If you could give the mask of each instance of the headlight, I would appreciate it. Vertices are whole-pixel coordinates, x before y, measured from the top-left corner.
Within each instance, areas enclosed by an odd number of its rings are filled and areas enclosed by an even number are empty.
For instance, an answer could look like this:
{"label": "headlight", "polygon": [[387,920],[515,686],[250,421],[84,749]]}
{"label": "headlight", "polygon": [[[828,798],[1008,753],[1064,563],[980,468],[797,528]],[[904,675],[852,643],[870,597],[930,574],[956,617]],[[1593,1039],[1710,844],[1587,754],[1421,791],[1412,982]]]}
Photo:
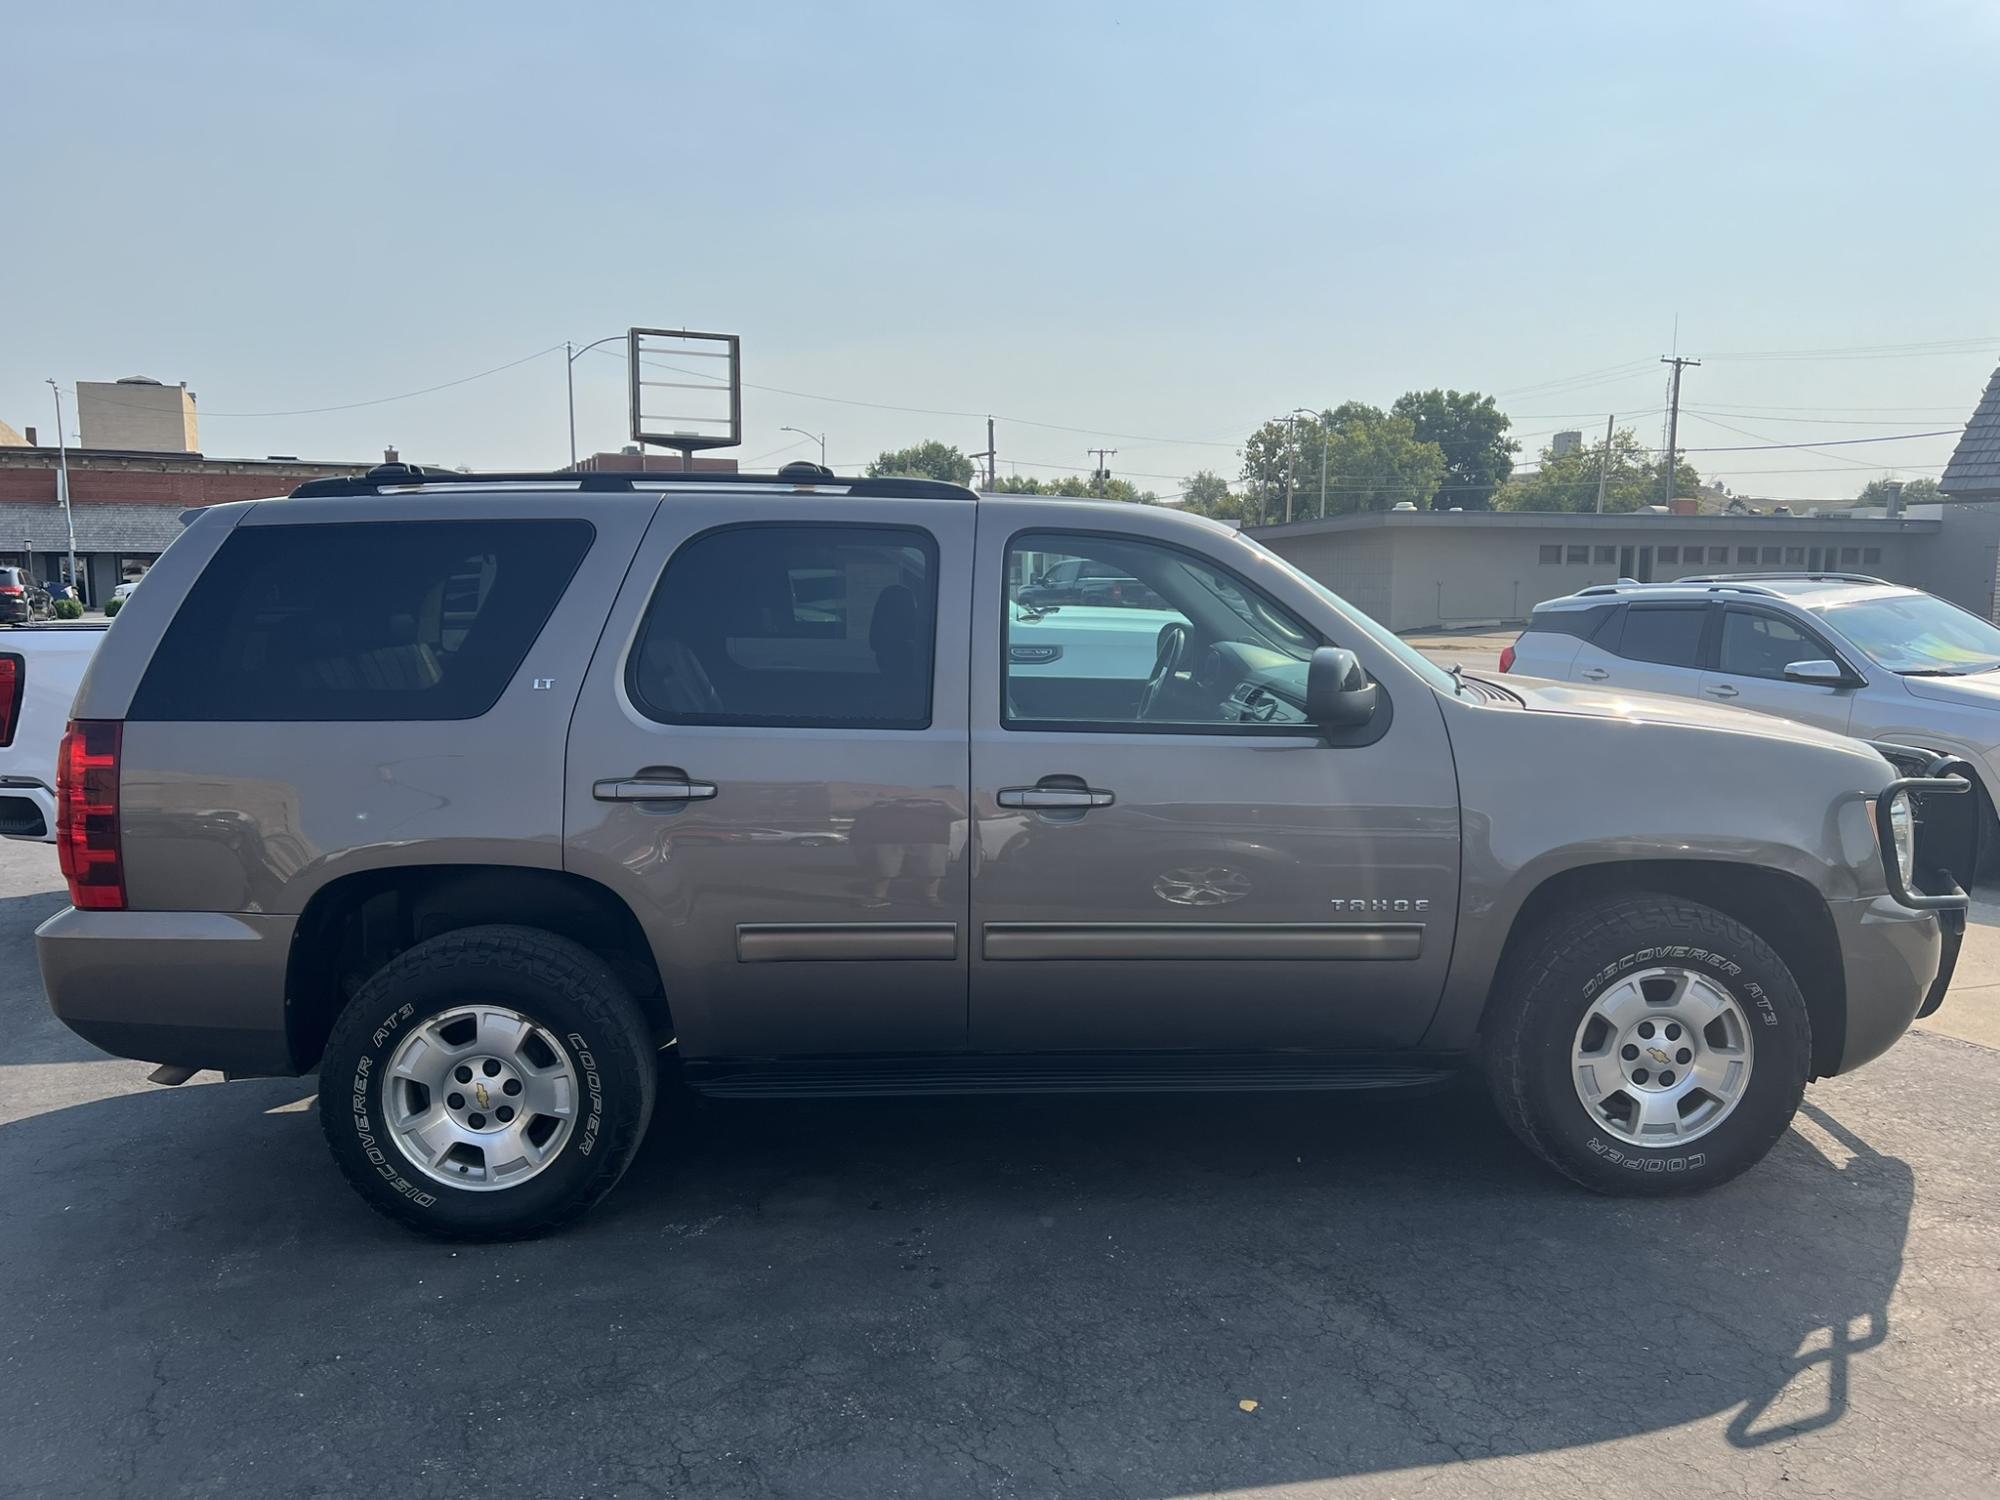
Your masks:
{"label": "headlight", "polygon": [[1905,889],[1913,889],[1915,876],[1915,840],[1916,822],[1913,808],[1908,792],[1897,792],[1890,802],[1889,819],[1894,845],[1894,853]]}

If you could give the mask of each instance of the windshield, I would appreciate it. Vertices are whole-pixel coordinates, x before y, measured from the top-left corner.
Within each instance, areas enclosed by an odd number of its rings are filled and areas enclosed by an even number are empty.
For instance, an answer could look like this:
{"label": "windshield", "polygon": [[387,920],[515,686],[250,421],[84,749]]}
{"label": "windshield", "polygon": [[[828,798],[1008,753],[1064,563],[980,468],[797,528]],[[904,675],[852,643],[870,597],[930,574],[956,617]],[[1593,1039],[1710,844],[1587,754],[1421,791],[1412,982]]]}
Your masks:
{"label": "windshield", "polygon": [[1336,607],[1373,641],[1391,654],[1433,687],[1456,694],[1459,685],[1453,674],[1441,668],[1371,617],[1252,537],[1239,533],[1244,541],[1268,558],[1290,577]]}
{"label": "windshield", "polygon": [[1904,675],[1961,675],[2000,669],[2000,628],[1927,593],[1863,599],[1826,608],[1821,616],[1878,665]]}

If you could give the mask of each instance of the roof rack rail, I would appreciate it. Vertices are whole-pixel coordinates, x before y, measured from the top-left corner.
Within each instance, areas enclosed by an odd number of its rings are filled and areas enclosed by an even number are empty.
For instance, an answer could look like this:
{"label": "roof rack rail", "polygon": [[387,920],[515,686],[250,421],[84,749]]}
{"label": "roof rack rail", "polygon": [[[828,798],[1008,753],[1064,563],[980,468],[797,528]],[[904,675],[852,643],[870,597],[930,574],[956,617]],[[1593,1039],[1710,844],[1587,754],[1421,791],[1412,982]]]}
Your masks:
{"label": "roof rack rail", "polygon": [[857,497],[977,499],[967,487],[933,479],[892,477],[841,477],[818,465],[789,464],[775,473],[724,471],[591,471],[462,473],[399,463],[378,465],[361,475],[309,480],[290,492],[293,498],[375,495],[384,493],[469,491],[499,488],[534,488],[597,493],[644,493],[673,488],[754,488],[763,490],[834,491]]}
{"label": "roof rack rail", "polygon": [[1701,575],[1690,575],[1675,581],[1685,583],[1718,584],[1764,580],[1795,579],[1813,581],[1826,581],[1895,586],[1887,580],[1869,575],[1839,571],[1819,571],[1796,569]]}
{"label": "roof rack rail", "polygon": [[1769,597],[1778,597],[1778,591],[1750,581],[1692,576],[1679,579],[1648,582],[1626,579],[1614,584],[1591,585],[1576,591],[1571,597],[1619,595],[1629,591],[1662,590],[1681,588],[1710,593],[1723,592],[1737,592]]}

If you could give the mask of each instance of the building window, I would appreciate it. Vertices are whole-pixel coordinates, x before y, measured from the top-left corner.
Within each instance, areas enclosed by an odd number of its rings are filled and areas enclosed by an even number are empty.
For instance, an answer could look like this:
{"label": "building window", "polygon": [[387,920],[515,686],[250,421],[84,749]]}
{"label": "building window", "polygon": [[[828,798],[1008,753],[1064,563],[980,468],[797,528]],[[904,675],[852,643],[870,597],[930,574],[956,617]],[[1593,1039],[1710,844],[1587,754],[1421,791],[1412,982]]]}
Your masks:
{"label": "building window", "polygon": [[1680,548],[1676,546],[1668,546],[1662,545],[1657,550],[1657,561],[1662,564],[1678,564],[1680,560]]}
{"label": "building window", "polygon": [[1746,564],[1755,565],[1758,561],[1758,548],[1746,546],[1738,549],[1737,561],[1739,565]]}
{"label": "building window", "polygon": [[1761,564],[1766,565],[1778,565],[1781,560],[1781,548],[1776,546],[1768,546],[1761,549]]}
{"label": "building window", "polygon": [[1863,564],[1869,566],[1876,566],[1881,563],[1882,553],[1881,548],[1871,547],[1863,550]]}
{"label": "building window", "polygon": [[1858,565],[1861,560],[1861,550],[1857,547],[1843,547],[1840,551],[1840,562],[1842,566]]}
{"label": "building window", "polygon": [[142,578],[157,559],[157,554],[124,554],[117,558],[120,582],[135,582]]}
{"label": "building window", "polygon": [[1582,545],[1570,544],[1567,549],[1567,563],[1585,563],[1589,562],[1590,550],[1588,545]]}
{"label": "building window", "polygon": [[1784,565],[1789,566],[1804,566],[1806,562],[1806,552],[1802,546],[1789,546],[1784,549]]}
{"label": "building window", "polygon": [[1614,564],[1616,560],[1616,548],[1612,546],[1601,545],[1594,548],[1594,561],[1599,564]]}
{"label": "building window", "polygon": [[1544,564],[1558,564],[1562,562],[1563,550],[1560,545],[1542,545],[1539,549],[1539,563]]}

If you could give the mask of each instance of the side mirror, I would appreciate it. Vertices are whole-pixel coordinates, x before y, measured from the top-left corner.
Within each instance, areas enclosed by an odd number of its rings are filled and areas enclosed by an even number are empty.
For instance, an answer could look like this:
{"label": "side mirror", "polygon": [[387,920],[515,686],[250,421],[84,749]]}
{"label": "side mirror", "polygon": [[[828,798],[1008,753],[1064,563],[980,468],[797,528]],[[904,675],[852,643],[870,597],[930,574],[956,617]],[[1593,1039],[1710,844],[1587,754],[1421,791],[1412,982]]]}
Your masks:
{"label": "side mirror", "polygon": [[1828,659],[1812,659],[1789,663],[1783,670],[1784,679],[1791,682],[1826,687],[1846,687],[1852,682],[1848,674],[1839,663]]}
{"label": "side mirror", "polygon": [[1326,730],[1352,728],[1366,723],[1374,715],[1378,687],[1367,678],[1354,653],[1343,648],[1320,647],[1311,656],[1306,684],[1306,712],[1308,720]]}

